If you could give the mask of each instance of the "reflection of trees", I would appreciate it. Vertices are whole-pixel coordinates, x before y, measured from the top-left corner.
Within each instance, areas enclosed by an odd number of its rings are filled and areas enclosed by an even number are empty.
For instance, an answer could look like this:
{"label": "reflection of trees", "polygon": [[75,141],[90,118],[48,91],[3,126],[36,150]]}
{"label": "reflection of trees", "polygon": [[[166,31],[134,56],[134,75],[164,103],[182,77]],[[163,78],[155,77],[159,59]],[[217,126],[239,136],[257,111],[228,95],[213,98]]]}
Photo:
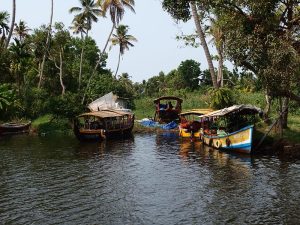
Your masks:
{"label": "reflection of trees", "polygon": [[121,140],[117,139],[111,139],[103,141],[89,142],[82,142],[78,143],[78,145],[76,149],[76,155],[80,156],[80,158],[99,158],[103,159],[106,155],[119,155],[120,158],[124,153],[128,153],[129,152],[123,150],[127,150],[129,149],[124,149],[120,146],[125,145],[132,145],[134,141],[133,135],[128,137],[123,137]]}

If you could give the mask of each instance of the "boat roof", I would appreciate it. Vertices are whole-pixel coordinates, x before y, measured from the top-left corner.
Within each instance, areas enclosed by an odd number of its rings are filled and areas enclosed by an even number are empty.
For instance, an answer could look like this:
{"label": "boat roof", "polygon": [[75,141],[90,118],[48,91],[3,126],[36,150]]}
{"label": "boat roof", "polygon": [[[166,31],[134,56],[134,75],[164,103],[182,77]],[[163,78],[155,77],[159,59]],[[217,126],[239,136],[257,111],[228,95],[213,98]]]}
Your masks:
{"label": "boat roof", "polygon": [[213,112],[213,110],[208,108],[205,108],[201,109],[192,109],[188,111],[178,114],[182,116],[187,115],[191,115],[193,114],[198,115],[202,115],[207,114],[211,112]]}
{"label": "boat roof", "polygon": [[199,116],[203,118],[206,117],[214,117],[225,116],[231,114],[249,115],[250,114],[262,114],[263,112],[263,110],[257,107],[252,105],[247,105],[244,104],[240,105],[234,105],[230,107],[214,111],[210,113],[201,116]]}
{"label": "boat roof", "polygon": [[89,116],[93,116],[101,118],[106,118],[117,117],[121,117],[127,115],[133,115],[133,113],[131,112],[119,110],[102,110],[100,111],[96,111],[84,113],[78,116],[79,117]]}
{"label": "boat roof", "polygon": [[161,97],[160,97],[154,100],[154,103],[156,103],[162,100],[175,100],[181,103],[184,101],[180,98],[173,96],[163,96]]}

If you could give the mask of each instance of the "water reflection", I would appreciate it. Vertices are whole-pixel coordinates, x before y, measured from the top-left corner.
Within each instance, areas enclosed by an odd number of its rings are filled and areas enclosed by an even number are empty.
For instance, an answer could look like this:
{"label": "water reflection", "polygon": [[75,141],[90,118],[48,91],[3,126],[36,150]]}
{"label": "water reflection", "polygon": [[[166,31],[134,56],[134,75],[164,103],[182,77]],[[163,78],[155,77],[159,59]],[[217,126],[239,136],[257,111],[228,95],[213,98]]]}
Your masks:
{"label": "water reflection", "polygon": [[105,155],[110,154],[120,154],[124,153],[124,149],[128,150],[132,146],[134,145],[134,136],[129,136],[131,137],[127,137],[120,140],[108,140],[92,142],[78,142],[76,147],[75,148],[75,155],[79,156],[81,158],[89,158],[98,157],[103,158]]}

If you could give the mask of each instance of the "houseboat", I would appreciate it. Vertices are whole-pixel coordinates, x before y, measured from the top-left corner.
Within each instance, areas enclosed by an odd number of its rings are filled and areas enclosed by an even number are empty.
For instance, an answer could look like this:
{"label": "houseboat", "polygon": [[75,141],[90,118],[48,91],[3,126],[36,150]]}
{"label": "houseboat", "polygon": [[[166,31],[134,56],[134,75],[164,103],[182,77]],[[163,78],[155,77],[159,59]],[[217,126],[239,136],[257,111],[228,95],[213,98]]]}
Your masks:
{"label": "houseboat", "polygon": [[110,138],[115,138],[122,137],[130,135],[134,125],[134,115],[132,112],[121,110],[99,110],[101,111],[96,111],[84,113],[76,117],[74,121],[73,128],[75,136],[81,141],[88,140],[102,140]]}

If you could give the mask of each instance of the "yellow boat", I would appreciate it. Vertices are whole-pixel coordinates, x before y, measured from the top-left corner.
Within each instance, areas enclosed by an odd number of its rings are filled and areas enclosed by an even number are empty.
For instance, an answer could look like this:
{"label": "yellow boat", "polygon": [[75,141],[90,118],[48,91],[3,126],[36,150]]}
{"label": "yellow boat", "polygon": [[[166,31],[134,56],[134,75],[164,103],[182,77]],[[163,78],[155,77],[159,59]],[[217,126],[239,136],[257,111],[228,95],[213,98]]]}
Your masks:
{"label": "yellow boat", "polygon": [[201,130],[200,132],[201,124],[199,117],[200,116],[204,115],[213,111],[212,109],[192,109],[192,110],[179,114],[180,121],[179,128],[179,136],[183,138],[199,138],[200,140],[201,134]]}

